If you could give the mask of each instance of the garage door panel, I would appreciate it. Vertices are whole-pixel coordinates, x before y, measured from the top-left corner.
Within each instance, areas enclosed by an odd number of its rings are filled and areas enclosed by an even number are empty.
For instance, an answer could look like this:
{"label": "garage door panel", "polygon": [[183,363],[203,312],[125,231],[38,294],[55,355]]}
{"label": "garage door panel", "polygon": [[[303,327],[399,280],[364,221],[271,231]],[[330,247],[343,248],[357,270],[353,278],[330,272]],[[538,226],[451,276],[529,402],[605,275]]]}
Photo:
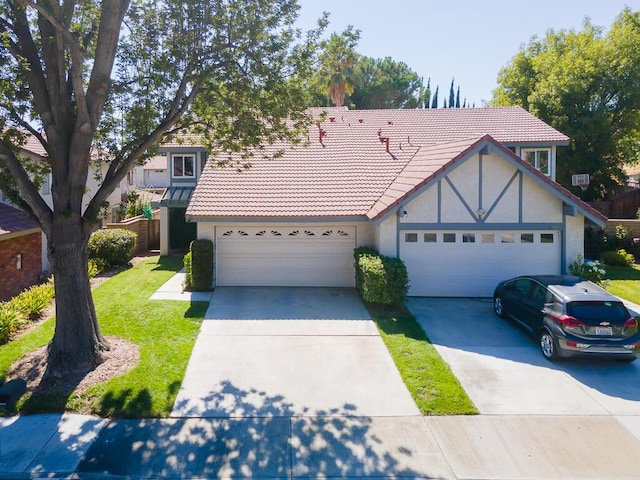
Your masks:
{"label": "garage door panel", "polygon": [[[482,243],[482,234],[476,234],[474,243],[462,243],[462,232],[456,232],[456,243],[445,243],[441,241],[443,232],[438,232],[438,241],[431,243],[421,241],[415,242],[401,242],[401,256],[407,266],[410,282],[409,295],[418,296],[483,297],[491,296],[496,285],[504,279],[523,274],[560,274],[560,232],[536,232],[533,236],[533,243],[522,243],[519,232],[494,232],[495,241],[491,243]],[[501,233],[511,233],[515,243],[501,243]],[[552,233],[553,243],[542,243],[541,233],[546,234],[545,241],[549,241]],[[422,232],[418,233],[418,239],[423,240]],[[525,236],[528,242],[530,238],[529,231]]]}
{"label": "garage door panel", "polygon": [[[258,229],[226,230],[217,238],[216,255],[216,284],[222,286],[341,286],[350,287],[354,285],[353,252],[355,245],[355,227],[342,227],[338,228],[324,227],[288,227],[266,227]],[[296,234],[290,236],[287,232]]]}

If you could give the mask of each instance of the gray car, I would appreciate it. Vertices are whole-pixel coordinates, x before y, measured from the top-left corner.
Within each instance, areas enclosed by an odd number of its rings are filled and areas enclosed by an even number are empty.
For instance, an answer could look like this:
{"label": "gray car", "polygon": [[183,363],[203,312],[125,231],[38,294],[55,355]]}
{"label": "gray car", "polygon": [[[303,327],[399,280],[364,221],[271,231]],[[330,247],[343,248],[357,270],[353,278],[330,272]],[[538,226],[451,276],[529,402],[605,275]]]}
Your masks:
{"label": "gray car", "polygon": [[494,294],[494,310],[497,315],[515,320],[538,338],[542,354],[551,361],[563,357],[586,356],[600,356],[614,358],[623,361],[634,361],[640,354],[640,336],[637,319],[632,316],[621,301],[596,284],[574,276],[520,276],[500,283],[496,288]]}

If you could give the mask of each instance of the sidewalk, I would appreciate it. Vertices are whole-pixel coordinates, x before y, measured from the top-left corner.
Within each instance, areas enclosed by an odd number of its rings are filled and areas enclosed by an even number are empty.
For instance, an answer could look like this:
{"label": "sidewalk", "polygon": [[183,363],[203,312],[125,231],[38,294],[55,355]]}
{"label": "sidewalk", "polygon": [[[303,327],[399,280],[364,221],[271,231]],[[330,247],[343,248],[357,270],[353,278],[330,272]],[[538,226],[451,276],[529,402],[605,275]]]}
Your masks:
{"label": "sidewalk", "polygon": [[249,418],[245,419],[213,418],[126,420],[106,420],[74,415],[36,415],[2,419],[0,463],[0,478],[52,478],[249,478],[351,478],[528,479],[637,479],[640,442],[612,417],[539,416],[399,417]]}

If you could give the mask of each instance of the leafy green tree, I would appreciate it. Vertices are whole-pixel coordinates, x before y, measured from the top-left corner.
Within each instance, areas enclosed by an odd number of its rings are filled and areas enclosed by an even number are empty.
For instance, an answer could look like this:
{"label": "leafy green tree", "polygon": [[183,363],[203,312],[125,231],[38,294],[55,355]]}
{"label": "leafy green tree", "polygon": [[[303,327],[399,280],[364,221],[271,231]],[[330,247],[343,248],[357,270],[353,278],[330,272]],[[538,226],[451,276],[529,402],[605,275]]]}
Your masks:
{"label": "leafy green tree", "polygon": [[571,175],[577,173],[591,174],[591,184],[583,196],[587,199],[604,199],[619,183],[624,181],[623,164],[640,162],[640,36],[640,14],[627,8],[620,13],[608,33],[585,20],[582,30],[549,31],[543,39],[533,38],[498,75],[498,85],[493,95],[492,105],[520,105],[572,138],[570,147],[559,149],[557,179],[564,186],[571,189]]}
{"label": "leafy green tree", "polygon": [[319,82],[327,92],[328,96],[335,106],[341,107],[345,104],[345,100],[354,92],[354,86],[357,82],[357,75],[356,66],[359,56],[355,50],[360,38],[360,31],[349,25],[341,34],[332,33],[329,39],[322,41],[320,45],[321,49],[319,56]]}
{"label": "leafy green tree", "polygon": [[350,99],[357,109],[416,108],[420,105],[420,93],[423,88],[422,79],[403,62],[396,62],[392,58],[376,59],[368,57],[360,57],[356,65],[357,75],[353,93],[351,94]]}
{"label": "leafy green tree", "polygon": [[[294,27],[299,7],[295,0],[245,0],[167,1],[135,0],[74,1],[0,0],[0,24],[3,30],[0,51],[0,188],[39,222],[48,240],[48,255],[55,276],[56,316],[55,334],[48,348],[48,375],[58,376],[80,365],[96,365],[110,347],[100,331],[90,291],[87,266],[87,245],[90,234],[97,228],[102,205],[132,167],[170,135],[187,130],[205,133],[205,140],[224,162],[232,151],[247,154],[252,148],[283,138],[297,139],[309,119],[301,111],[309,101],[306,78],[311,72],[321,27],[305,36]],[[19,155],[27,134],[36,139],[47,153],[45,161],[35,167]],[[88,201],[83,197],[91,162],[103,162],[106,168],[100,187]],[[37,191],[42,172],[38,168],[51,171],[53,207],[49,207]]]}

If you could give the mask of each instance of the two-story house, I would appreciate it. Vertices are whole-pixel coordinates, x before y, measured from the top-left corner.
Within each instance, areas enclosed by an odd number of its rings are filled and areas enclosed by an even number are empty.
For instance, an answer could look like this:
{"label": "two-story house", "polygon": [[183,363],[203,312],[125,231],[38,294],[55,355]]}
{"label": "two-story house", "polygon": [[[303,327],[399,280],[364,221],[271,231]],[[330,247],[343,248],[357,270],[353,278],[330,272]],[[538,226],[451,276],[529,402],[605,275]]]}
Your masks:
{"label": "two-story house", "polygon": [[[557,149],[568,144],[569,138],[519,107],[495,108],[350,111],[342,108],[313,109],[317,122],[309,127],[306,145],[268,145],[265,149],[284,149],[283,156],[267,160],[256,154],[249,169],[216,166],[214,161],[205,165],[206,153],[194,138],[165,146],[172,175],[172,186],[164,197],[162,251],[167,253],[174,219],[179,230],[189,223],[198,227],[189,234],[215,242],[215,284],[219,286],[354,286],[353,248],[372,245],[385,255],[402,258],[409,271],[411,296],[490,296],[497,282],[518,274],[559,274],[582,252],[585,220],[601,226],[607,219],[555,182]],[[173,218],[184,214],[185,220]]]}

